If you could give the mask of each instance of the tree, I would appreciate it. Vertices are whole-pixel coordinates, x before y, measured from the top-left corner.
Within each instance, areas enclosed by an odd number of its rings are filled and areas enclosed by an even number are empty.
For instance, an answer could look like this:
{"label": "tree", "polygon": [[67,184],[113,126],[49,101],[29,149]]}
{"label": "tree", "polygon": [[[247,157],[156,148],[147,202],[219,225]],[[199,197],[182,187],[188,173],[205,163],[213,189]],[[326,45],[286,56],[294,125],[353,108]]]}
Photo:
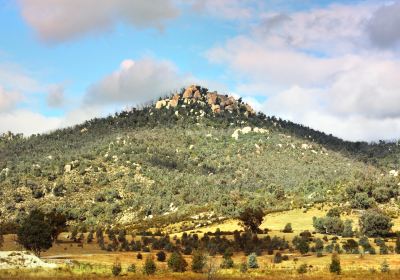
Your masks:
{"label": "tree", "polygon": [[223,262],[221,264],[221,268],[226,268],[224,269],[232,268],[234,266],[234,262],[232,258],[233,254],[232,250],[231,248],[227,248],[224,253],[223,258]]}
{"label": "tree", "polygon": [[23,219],[17,231],[18,241],[22,246],[28,250],[31,250],[35,255],[40,256],[40,253],[48,249],[52,246],[53,235],[53,229],[50,225],[45,219],[44,213],[37,209],[33,209],[30,213],[25,219]]}
{"label": "tree", "polygon": [[146,259],[143,269],[143,273],[147,275],[151,275],[155,273],[156,271],[156,265],[152,257],[150,256],[149,255]]}
{"label": "tree", "polygon": [[320,252],[322,253],[324,246],[324,245],[323,241],[319,238],[318,237],[315,241],[315,249],[317,253]]}
{"label": "tree", "polygon": [[1,249],[4,243],[4,239],[3,234],[0,230],[0,247]]}
{"label": "tree", "polygon": [[332,254],[331,263],[329,267],[329,269],[331,273],[340,274],[341,272],[341,268],[339,255],[337,253],[333,253],[335,254]]}
{"label": "tree", "polygon": [[164,251],[160,251],[156,254],[157,258],[157,261],[162,262],[164,262],[166,259],[166,255]]}
{"label": "tree", "polygon": [[291,224],[292,223],[287,223],[284,228],[282,232],[287,233],[292,233],[293,231]]}
{"label": "tree", "polygon": [[253,233],[257,233],[259,231],[259,227],[263,221],[264,217],[264,211],[260,208],[252,209],[254,208],[247,208],[240,214],[239,218],[241,221],[242,226],[244,227],[246,231],[249,231]]}
{"label": "tree", "polygon": [[363,213],[359,220],[360,228],[361,233],[369,237],[375,237],[384,236],[388,235],[391,230],[393,224],[390,217],[383,213],[377,210],[370,210]]}
{"label": "tree", "polygon": [[121,273],[122,269],[120,261],[117,259],[114,263],[112,267],[112,273],[114,276],[118,276]]}
{"label": "tree", "polygon": [[192,259],[192,263],[191,268],[193,272],[200,273],[202,272],[204,267],[206,264],[206,257],[202,251],[197,250],[193,252]]}
{"label": "tree", "polygon": [[300,274],[304,274],[307,273],[308,269],[308,268],[307,264],[302,264],[297,268],[297,272]]}
{"label": "tree", "polygon": [[279,252],[277,252],[274,257],[273,262],[277,264],[281,263],[282,261],[282,254]]}
{"label": "tree", "polygon": [[59,234],[67,229],[67,219],[65,215],[61,213],[54,209],[53,211],[52,211],[48,214],[46,216],[48,222],[52,228],[52,238],[54,242],[57,241]]}
{"label": "tree", "polygon": [[352,221],[350,220],[345,220],[344,225],[342,236],[345,237],[353,237],[354,234],[352,226]]}
{"label": "tree", "polygon": [[360,193],[356,193],[351,203],[352,208],[361,209],[367,209],[371,207],[373,203],[372,199],[370,198],[369,197],[367,193],[361,192]]}
{"label": "tree", "polygon": [[183,257],[179,252],[173,252],[168,260],[168,267],[174,272],[185,272],[188,265],[186,261]]}
{"label": "tree", "polygon": [[296,251],[297,250],[303,255],[309,252],[310,249],[309,244],[307,239],[302,237],[296,236],[293,240],[292,242],[295,247]]}
{"label": "tree", "polygon": [[253,253],[249,255],[248,260],[248,267],[252,269],[258,268],[259,266],[257,260],[257,255],[254,253]]}
{"label": "tree", "polygon": [[337,207],[336,207],[329,209],[329,210],[326,215],[328,217],[339,217],[340,219],[340,209]]}

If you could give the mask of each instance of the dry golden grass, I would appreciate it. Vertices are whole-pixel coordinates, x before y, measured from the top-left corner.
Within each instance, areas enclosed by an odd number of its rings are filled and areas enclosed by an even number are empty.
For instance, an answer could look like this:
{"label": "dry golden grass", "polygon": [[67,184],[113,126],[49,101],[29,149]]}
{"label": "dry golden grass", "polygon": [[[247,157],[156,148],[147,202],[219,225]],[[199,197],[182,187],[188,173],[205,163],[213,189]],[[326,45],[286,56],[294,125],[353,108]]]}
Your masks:
{"label": "dry golden grass", "polygon": [[[314,253],[302,257],[299,253],[284,252],[289,256],[289,260],[276,265],[272,263],[273,256],[264,254],[257,258],[260,268],[245,274],[240,274],[238,267],[241,262],[246,261],[246,257],[242,253],[234,255],[235,269],[221,270],[218,279],[258,279],[262,280],[277,279],[362,279],[400,279],[400,256],[395,254],[383,255],[361,255],[341,254],[340,256],[343,275],[337,276],[332,275],[327,271],[331,258],[330,253],[318,258]],[[109,252],[100,250],[96,243],[89,244],[84,243],[83,248],[67,240],[67,233],[60,234],[61,243],[55,245],[42,255],[45,259],[56,262],[61,263],[68,259],[83,264],[81,267],[72,269],[62,269],[58,271],[44,272],[39,270],[33,271],[0,271],[0,279],[103,279],[111,278],[111,266],[117,259],[121,262],[124,272],[130,264],[135,264],[138,272],[137,274],[125,274],[122,278],[129,279],[189,279],[206,279],[206,275],[200,275],[189,272],[182,274],[172,274],[168,271],[166,263],[156,262],[158,271],[157,275],[153,277],[145,277],[140,272],[147,255],[155,256],[156,252],[148,253],[141,253],[144,260],[138,260],[135,252]],[[278,213],[268,214],[261,227],[270,229],[269,235],[282,237],[290,241],[303,230],[313,230],[312,223],[312,216],[320,217],[325,215],[327,210],[310,209],[305,213],[299,209]],[[238,221],[232,219],[216,224],[194,230],[198,233],[214,232],[218,228],[222,231],[232,231],[241,229]],[[2,250],[16,250],[20,249],[15,241],[15,237],[7,234]],[[305,275],[297,275],[296,268],[303,263],[309,265],[309,272]],[[385,259],[390,266],[391,272],[387,274],[378,273],[381,264]],[[291,223],[294,233],[282,233],[281,231],[287,223]],[[341,218],[353,220],[355,226],[357,226],[358,215],[352,214]],[[216,256],[213,260],[218,268],[222,257]],[[394,219],[395,229],[400,227],[400,219]],[[185,256],[187,263],[191,264],[191,256]],[[392,240],[387,245],[394,245]],[[342,237],[339,242],[345,241]],[[323,235],[317,234],[321,239]]]}

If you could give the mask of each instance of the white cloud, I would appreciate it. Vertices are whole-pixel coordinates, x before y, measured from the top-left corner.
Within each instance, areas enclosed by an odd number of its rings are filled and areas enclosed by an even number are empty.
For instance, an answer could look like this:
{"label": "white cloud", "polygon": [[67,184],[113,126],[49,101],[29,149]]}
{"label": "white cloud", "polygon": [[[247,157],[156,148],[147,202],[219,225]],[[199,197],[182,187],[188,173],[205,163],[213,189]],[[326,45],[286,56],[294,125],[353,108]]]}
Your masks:
{"label": "white cloud", "polygon": [[400,87],[400,61],[395,50],[382,52],[370,47],[366,26],[378,7],[374,5],[336,5],[325,8],[287,14],[267,14],[263,16],[263,21],[249,33],[229,39],[224,45],[215,47],[206,54],[211,62],[226,65],[229,73],[237,79],[236,92],[242,95],[264,96],[267,100],[261,104],[255,99],[251,100],[268,114],[283,117],[350,140],[372,140],[400,138],[400,95],[397,91]]}
{"label": "white cloud", "polygon": [[88,90],[85,97],[85,103],[90,105],[97,104],[103,105],[116,104],[131,105],[140,104],[170,93],[170,91],[177,90],[194,80],[188,75],[184,75],[179,72],[175,65],[168,61],[163,60],[159,61],[152,58],[145,58],[137,61],[129,60],[124,60],[116,71],[93,84]]}
{"label": "white cloud", "polygon": [[0,132],[12,131],[14,133],[23,133],[26,135],[30,135],[30,134],[47,132],[55,129],[59,127],[61,123],[61,119],[57,117],[47,117],[39,113],[37,113],[27,110],[15,110],[10,112],[0,113],[0,120],[1,118],[0,127]]}
{"label": "white cloud", "polygon": [[22,15],[26,22],[34,29],[41,39],[47,42],[60,42],[79,37],[89,33],[97,33],[112,30],[118,22],[123,22],[129,24],[137,28],[162,28],[165,22],[178,16],[180,12],[173,0],[154,0],[150,1],[146,0],[73,0],[19,0]]}
{"label": "white cloud", "polygon": [[248,19],[255,15],[256,9],[251,5],[255,5],[258,1],[254,0],[243,1],[237,0],[193,0],[193,7],[192,7],[194,11],[200,11],[212,16],[225,19],[232,20]]}
{"label": "white cloud", "polygon": [[0,88],[0,112],[9,111],[7,110],[13,109],[16,104],[20,101],[21,101],[22,97],[18,92],[14,92],[6,91],[1,85]]}

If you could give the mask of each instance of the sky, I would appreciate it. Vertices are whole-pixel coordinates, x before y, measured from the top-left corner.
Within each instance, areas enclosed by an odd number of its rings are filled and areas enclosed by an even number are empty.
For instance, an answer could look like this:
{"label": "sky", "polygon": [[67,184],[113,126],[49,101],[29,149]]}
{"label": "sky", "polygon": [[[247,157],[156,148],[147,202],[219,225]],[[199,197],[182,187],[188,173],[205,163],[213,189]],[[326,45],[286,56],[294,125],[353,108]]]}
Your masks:
{"label": "sky", "polygon": [[347,140],[357,141],[400,140],[400,1],[370,0],[365,1],[301,0],[97,0],[0,0],[0,132],[10,131],[27,135],[46,132],[80,123],[90,118],[105,116],[132,106],[138,106],[194,83],[224,93],[240,96],[257,110],[320,130]]}

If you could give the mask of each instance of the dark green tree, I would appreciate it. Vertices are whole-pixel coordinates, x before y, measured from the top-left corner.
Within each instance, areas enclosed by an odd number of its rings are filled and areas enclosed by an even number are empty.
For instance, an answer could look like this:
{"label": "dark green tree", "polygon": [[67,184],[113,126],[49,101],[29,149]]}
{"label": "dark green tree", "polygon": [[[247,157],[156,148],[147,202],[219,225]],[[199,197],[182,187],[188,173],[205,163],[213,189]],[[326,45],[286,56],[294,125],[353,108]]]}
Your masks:
{"label": "dark green tree", "polygon": [[149,255],[146,259],[145,263],[143,267],[143,273],[147,275],[153,275],[156,271],[156,265],[152,257],[150,256]]}
{"label": "dark green tree", "polygon": [[205,254],[201,251],[199,250],[194,251],[194,252],[192,256],[192,263],[191,267],[192,271],[197,273],[201,273],[206,264],[206,258]]}
{"label": "dark green tree", "polygon": [[50,224],[46,221],[44,213],[37,209],[33,209],[26,218],[22,220],[17,231],[18,241],[25,249],[32,251],[35,255],[40,256],[41,252],[51,248],[53,239],[53,229]]}
{"label": "dark green tree", "polygon": [[363,213],[359,220],[360,230],[363,235],[370,237],[374,237],[385,236],[389,234],[393,225],[390,217],[383,213],[377,210],[370,210]]}
{"label": "dark green tree", "polygon": [[329,269],[331,273],[340,274],[341,272],[341,268],[339,255],[337,253],[333,253],[335,254],[332,254],[331,263],[329,267]]}
{"label": "dark green tree", "polygon": [[257,233],[259,231],[259,227],[263,221],[265,215],[263,210],[260,208],[252,209],[254,208],[246,208],[239,216],[239,221],[240,219],[242,225],[246,231],[249,231],[253,233]]}
{"label": "dark green tree", "polygon": [[168,260],[168,267],[174,272],[185,272],[188,265],[188,264],[181,254],[178,252],[173,252],[170,256]]}

